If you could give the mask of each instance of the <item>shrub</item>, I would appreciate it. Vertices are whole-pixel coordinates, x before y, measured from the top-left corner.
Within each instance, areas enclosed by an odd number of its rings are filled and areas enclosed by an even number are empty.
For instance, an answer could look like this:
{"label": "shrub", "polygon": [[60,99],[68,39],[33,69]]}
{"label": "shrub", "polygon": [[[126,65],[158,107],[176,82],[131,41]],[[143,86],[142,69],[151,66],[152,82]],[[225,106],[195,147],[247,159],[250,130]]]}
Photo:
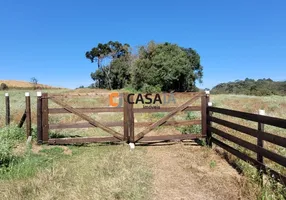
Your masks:
{"label": "shrub", "polygon": [[146,84],[144,84],[141,90],[143,91],[141,92],[150,93],[156,93],[161,92],[161,86],[158,85],[154,86]]}
{"label": "shrub", "polygon": [[13,161],[14,158],[13,153],[13,147],[20,141],[24,140],[25,138],[25,134],[22,128],[21,130],[20,128],[11,126],[12,127],[6,127],[1,129],[0,132],[0,167],[1,169],[1,165],[9,165],[10,162]]}
{"label": "shrub", "polygon": [[8,88],[7,84],[3,83],[1,83],[0,88],[0,90],[8,90]]}
{"label": "shrub", "polygon": [[[179,127],[178,130],[182,132],[184,134],[197,134],[201,133],[201,126],[199,125],[191,125],[189,126]],[[187,115],[185,119],[188,120],[193,120],[198,119],[198,116],[195,115],[195,113],[190,111],[191,112],[187,112]]]}

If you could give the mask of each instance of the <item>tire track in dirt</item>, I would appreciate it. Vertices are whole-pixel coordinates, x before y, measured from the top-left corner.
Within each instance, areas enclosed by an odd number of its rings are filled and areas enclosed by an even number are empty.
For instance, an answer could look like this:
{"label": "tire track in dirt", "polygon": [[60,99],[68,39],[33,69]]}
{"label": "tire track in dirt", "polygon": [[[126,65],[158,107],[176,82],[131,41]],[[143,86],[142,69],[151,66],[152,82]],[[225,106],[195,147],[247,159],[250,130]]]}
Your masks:
{"label": "tire track in dirt", "polygon": [[196,146],[189,144],[174,144],[176,145],[160,146],[149,146],[147,152],[148,161],[149,161],[152,167],[154,175],[153,188],[153,199],[157,200],[172,199],[176,200],[191,199],[248,199],[242,197],[240,189],[241,181],[241,176],[224,160],[213,151],[205,147]]}

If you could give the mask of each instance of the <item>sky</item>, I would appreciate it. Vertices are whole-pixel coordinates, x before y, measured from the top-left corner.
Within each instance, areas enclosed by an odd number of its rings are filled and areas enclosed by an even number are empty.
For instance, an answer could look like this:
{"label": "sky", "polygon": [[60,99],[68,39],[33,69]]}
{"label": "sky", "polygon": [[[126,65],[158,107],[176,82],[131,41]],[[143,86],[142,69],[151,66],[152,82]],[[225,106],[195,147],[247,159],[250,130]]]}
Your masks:
{"label": "sky", "polygon": [[142,45],[146,45],[151,39],[158,43],[165,42],[171,42],[187,48],[194,48],[201,55],[201,63],[204,67],[203,84],[197,84],[201,88],[211,88],[219,83],[233,81],[240,79],[251,78],[255,79],[268,78],[279,81],[286,81],[286,0],[269,1],[261,0],[208,0],[181,0],[171,1],[167,0],[161,1],[150,0],[138,1],[133,0],[119,1],[100,1],[88,0],[82,1],[60,0],[26,1],[13,0],[0,2],[0,80],[21,80],[28,81],[35,76],[41,83],[59,87],[74,88],[82,85],[87,86],[93,82],[89,74],[96,70],[96,65],[85,58],[85,52],[100,43],[104,43],[111,40],[129,44],[135,49]]}

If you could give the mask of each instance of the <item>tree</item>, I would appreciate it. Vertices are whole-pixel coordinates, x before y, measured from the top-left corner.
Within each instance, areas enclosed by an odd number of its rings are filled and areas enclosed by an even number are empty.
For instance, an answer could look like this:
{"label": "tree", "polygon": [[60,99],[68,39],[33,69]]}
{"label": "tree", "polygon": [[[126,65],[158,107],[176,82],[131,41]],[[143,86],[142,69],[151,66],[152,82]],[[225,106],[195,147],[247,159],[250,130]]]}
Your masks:
{"label": "tree", "polygon": [[[130,58],[129,58],[125,56],[114,60],[110,63],[110,65],[102,67],[101,69],[97,69],[94,73],[91,73],[91,76],[95,83],[98,88],[108,88],[109,86],[108,84],[110,79],[111,88],[116,89],[120,89],[126,86],[130,83],[131,77],[130,69],[131,63]],[[109,77],[107,77],[107,73],[109,70]]]}
{"label": "tree", "polygon": [[110,42],[104,44],[100,43],[85,54],[86,58],[92,62],[97,62],[97,69],[91,73],[91,78],[96,82],[93,86],[101,88],[118,89],[131,85],[137,90],[160,91],[196,91],[199,89],[195,86],[196,81],[201,82],[203,74],[203,68],[200,63],[200,57],[198,53],[191,48],[184,48],[177,45],[169,43],[157,44],[153,41],[149,42],[147,46],[140,46],[138,54],[131,54],[129,45],[118,42],[108,41]]}
{"label": "tree", "polygon": [[31,78],[31,82],[32,84],[34,89],[37,89],[38,81],[35,77],[33,77]]}
{"label": "tree", "polygon": [[3,83],[1,83],[0,88],[0,90],[8,90],[8,88],[7,84]]}
{"label": "tree", "polygon": [[[92,63],[97,60],[97,69],[100,69],[103,73],[104,78],[109,89],[112,89],[112,72],[111,74],[112,69],[112,65],[108,65],[106,66],[102,65],[102,61],[105,59],[113,61],[122,57],[128,56],[129,55],[129,51],[130,45],[128,44],[121,44],[121,43],[117,41],[113,42],[114,41],[108,41],[110,42],[104,44],[100,43],[95,47],[90,50],[92,51],[87,51],[85,55],[87,59],[89,59]],[[94,80],[99,77],[92,73],[91,76]],[[94,72],[98,74],[99,76],[99,72]]]}
{"label": "tree", "polygon": [[203,68],[200,64],[200,58],[196,51],[190,48],[182,48],[175,44],[168,43],[160,44],[156,44],[151,41],[147,47],[140,47],[139,52],[139,59],[135,63],[133,70],[132,82],[135,89],[139,90],[143,88],[143,86],[148,86],[159,87],[163,91],[168,91],[172,90],[179,91],[191,91],[195,90],[195,80],[201,81]]}
{"label": "tree", "polygon": [[232,94],[230,93],[236,94],[257,95],[257,96],[278,95],[284,95],[286,94],[285,85],[286,87],[286,82],[277,82],[270,79],[259,79],[256,81],[253,79],[246,78],[245,80],[237,80],[234,82],[223,83],[219,84],[212,89],[212,93],[215,94]]}

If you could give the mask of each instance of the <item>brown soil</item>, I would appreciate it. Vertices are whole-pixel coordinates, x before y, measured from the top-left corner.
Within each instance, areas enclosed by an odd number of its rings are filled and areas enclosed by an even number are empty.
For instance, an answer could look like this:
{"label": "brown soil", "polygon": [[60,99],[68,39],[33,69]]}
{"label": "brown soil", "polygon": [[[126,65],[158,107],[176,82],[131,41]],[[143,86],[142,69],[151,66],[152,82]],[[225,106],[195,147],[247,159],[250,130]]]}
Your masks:
{"label": "brown soil", "polygon": [[147,147],[148,151],[147,155],[154,170],[154,189],[153,194],[154,199],[162,200],[165,199],[181,199],[179,200],[188,199],[234,199],[248,199],[249,197],[242,196],[241,187],[243,179],[229,164],[213,151],[205,147],[196,146],[195,144],[174,144],[176,145],[154,146]]}

